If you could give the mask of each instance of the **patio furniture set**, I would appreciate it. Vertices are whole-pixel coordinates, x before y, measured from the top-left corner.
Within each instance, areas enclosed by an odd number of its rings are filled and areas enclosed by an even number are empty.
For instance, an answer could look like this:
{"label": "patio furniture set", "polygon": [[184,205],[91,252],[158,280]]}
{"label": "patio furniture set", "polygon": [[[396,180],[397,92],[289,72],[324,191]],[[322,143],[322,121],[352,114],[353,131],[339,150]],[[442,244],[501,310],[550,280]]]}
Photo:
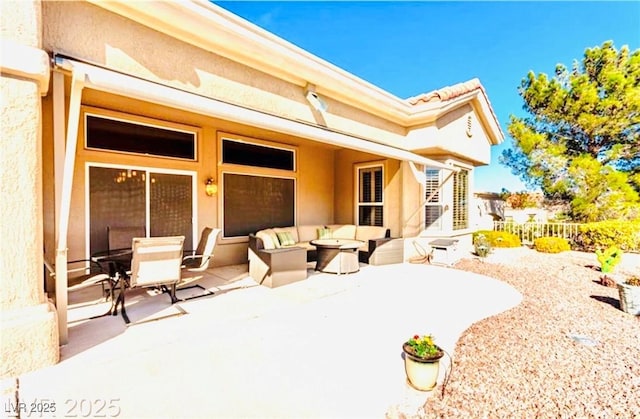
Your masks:
{"label": "patio furniture set", "polygon": [[[103,295],[112,302],[110,309],[105,313],[91,318],[118,314],[118,305],[126,324],[131,323],[125,308],[125,298],[127,290],[151,287],[157,288],[169,294],[172,304],[180,301],[176,296],[177,291],[199,286],[204,292],[201,296],[213,294],[199,285],[188,285],[193,281],[202,277],[201,273],[207,269],[211,260],[220,229],[205,228],[202,232],[198,246],[195,250],[183,251],[185,236],[144,237],[144,229],[134,227],[108,228],[109,250],[95,253],[89,259],[68,262],[68,266],[78,266],[67,270],[68,280],[68,292],[100,284],[103,290]],[[55,268],[45,260],[45,266],[51,277],[55,277]]]}
{"label": "patio furniture set", "polygon": [[315,262],[315,269],[322,272],[340,274],[357,272],[361,263],[378,265],[403,262],[403,240],[391,238],[389,228],[373,226],[337,225],[305,225],[265,229],[250,235],[248,253],[250,276],[260,284],[270,287],[275,287],[306,279],[307,275],[307,263]]}

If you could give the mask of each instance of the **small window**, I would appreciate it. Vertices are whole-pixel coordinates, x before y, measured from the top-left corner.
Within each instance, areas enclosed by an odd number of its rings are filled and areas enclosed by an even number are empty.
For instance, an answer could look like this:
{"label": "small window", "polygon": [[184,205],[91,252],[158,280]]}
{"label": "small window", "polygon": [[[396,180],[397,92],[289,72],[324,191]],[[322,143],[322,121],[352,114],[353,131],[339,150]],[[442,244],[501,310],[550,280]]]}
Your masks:
{"label": "small window", "polygon": [[441,230],[442,228],[442,221],[443,209],[441,199],[441,171],[436,169],[426,169],[425,174],[425,228]]}
{"label": "small window", "polygon": [[364,167],[358,168],[358,225],[383,226],[383,170],[382,166],[374,166],[372,167]]}
{"label": "small window", "polygon": [[469,179],[469,172],[466,170],[461,170],[454,175],[453,190],[453,229],[456,230],[465,229],[469,227]]}
{"label": "small window", "polygon": [[222,139],[222,162],[228,164],[233,164],[293,171],[295,170],[295,156],[293,150],[272,147],[230,140],[228,139]]}
{"label": "small window", "polygon": [[156,156],[195,160],[196,156],[196,136],[195,132],[182,131],[130,122],[86,114],[86,144],[87,148],[124,152]]}

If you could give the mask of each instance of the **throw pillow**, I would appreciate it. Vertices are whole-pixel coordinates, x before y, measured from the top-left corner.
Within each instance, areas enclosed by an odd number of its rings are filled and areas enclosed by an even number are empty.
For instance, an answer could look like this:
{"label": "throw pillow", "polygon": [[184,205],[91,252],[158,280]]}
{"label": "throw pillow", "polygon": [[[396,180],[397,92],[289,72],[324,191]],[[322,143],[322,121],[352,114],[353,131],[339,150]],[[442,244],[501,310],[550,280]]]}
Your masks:
{"label": "throw pillow", "polygon": [[295,241],[291,232],[277,232],[277,237],[282,247],[288,246],[292,246],[295,245]]}
{"label": "throw pillow", "polygon": [[325,228],[321,228],[317,229],[318,237],[318,239],[327,239],[332,238],[331,231],[331,229],[324,227]]}

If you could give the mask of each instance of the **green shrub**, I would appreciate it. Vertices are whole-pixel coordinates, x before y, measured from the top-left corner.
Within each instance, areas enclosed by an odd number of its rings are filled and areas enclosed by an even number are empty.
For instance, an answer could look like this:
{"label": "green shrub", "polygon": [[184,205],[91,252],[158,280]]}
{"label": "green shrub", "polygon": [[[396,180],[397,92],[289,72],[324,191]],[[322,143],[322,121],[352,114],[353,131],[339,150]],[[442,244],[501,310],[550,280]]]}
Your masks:
{"label": "green shrub", "polygon": [[479,230],[473,234],[473,239],[474,244],[478,235],[484,235],[491,247],[505,248],[518,247],[522,246],[520,238],[517,235],[510,233],[502,231],[484,230]]}
{"label": "green shrub", "polygon": [[603,221],[583,224],[579,228],[579,233],[574,242],[577,248],[581,250],[592,252],[598,249],[607,248],[615,245],[625,251],[640,251],[640,221]]}
{"label": "green shrub", "polygon": [[557,237],[541,237],[534,240],[534,247],[537,251],[545,253],[559,253],[565,251],[571,250],[570,246],[567,240],[563,238]]}

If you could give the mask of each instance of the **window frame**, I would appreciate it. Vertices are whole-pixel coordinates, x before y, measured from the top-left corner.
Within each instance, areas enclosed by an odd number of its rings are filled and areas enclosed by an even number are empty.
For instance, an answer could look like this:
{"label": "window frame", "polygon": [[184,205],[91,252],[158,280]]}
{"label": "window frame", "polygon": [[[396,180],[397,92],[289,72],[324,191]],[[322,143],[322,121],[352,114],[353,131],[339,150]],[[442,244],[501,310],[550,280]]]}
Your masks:
{"label": "window frame", "polygon": [[[217,174],[219,190],[218,211],[218,221],[220,226],[225,226],[224,201],[225,197],[224,178],[224,174],[233,174],[286,179],[293,179],[294,183],[294,196],[293,203],[294,225],[297,225],[298,205],[298,147],[293,145],[285,144],[224,132],[218,132],[217,139]],[[224,140],[228,140],[289,151],[293,152],[293,160],[294,170],[277,169],[259,166],[253,166],[230,163],[223,162],[223,157],[222,148]],[[248,236],[225,236],[223,227],[221,234],[221,239],[228,243],[239,243],[248,241]]]}
{"label": "window frame", "polygon": [[90,168],[93,167],[112,169],[133,170],[145,173],[145,219],[146,233],[148,237],[151,228],[150,221],[150,180],[149,173],[168,174],[187,176],[191,176],[192,194],[192,233],[193,243],[189,244],[185,243],[185,246],[189,246],[194,249],[197,244],[196,242],[199,238],[198,227],[198,198],[197,194],[198,172],[194,170],[183,170],[141,165],[131,165],[115,163],[108,163],[92,161],[86,161],[84,170],[85,182],[84,186],[85,224],[85,255],[90,256],[91,209],[90,206]]}
{"label": "window frame", "polygon": [[[444,184],[442,184],[444,176],[443,173],[443,169],[435,169],[427,167],[424,171],[425,175],[424,194],[424,224],[425,230],[442,231],[444,230],[444,208],[445,204],[443,201]],[[432,208],[439,208],[439,215],[434,223],[427,225],[427,207]],[[435,189],[437,193],[433,196],[438,200],[431,200],[427,202],[426,200]],[[437,178],[434,180],[428,176],[428,172],[433,172],[437,173]],[[428,182],[435,185],[433,187],[428,189],[427,184]]]}
{"label": "window frame", "polygon": [[[165,159],[187,162],[197,162],[199,153],[199,130],[198,128],[169,123],[144,117],[136,117],[130,115],[107,111],[103,111],[96,108],[92,109],[83,109],[82,117],[84,140],[83,146],[85,150],[95,152],[113,153],[152,158]],[[151,154],[114,149],[90,147],[88,144],[89,140],[88,123],[88,117],[92,117],[126,123],[133,125],[144,126],[169,131],[184,133],[192,135],[193,141],[193,158],[176,157],[159,154]]]}
{"label": "window frame", "polygon": [[[381,226],[385,226],[385,189],[386,185],[385,174],[385,163],[381,161],[379,162],[358,163],[354,165],[354,170],[355,195],[354,202],[355,202],[354,215],[355,225],[367,225],[365,224],[360,224],[360,207],[380,207],[382,211],[381,222]],[[363,202],[360,201],[360,191],[361,180],[360,175],[362,170],[370,170],[372,174],[375,173],[375,168],[379,168],[381,172],[381,201]],[[375,199],[375,194],[376,184],[375,186],[375,180],[372,183],[372,193],[374,201]],[[373,178],[375,179],[375,174]]]}
{"label": "window frame", "polygon": [[[470,228],[470,182],[471,170],[461,167],[460,170],[453,175],[452,184],[452,211],[451,222],[452,231],[457,231],[466,230]],[[459,179],[462,174],[464,174],[464,185],[461,187],[465,189],[460,191]],[[463,202],[459,203],[462,197]]]}

